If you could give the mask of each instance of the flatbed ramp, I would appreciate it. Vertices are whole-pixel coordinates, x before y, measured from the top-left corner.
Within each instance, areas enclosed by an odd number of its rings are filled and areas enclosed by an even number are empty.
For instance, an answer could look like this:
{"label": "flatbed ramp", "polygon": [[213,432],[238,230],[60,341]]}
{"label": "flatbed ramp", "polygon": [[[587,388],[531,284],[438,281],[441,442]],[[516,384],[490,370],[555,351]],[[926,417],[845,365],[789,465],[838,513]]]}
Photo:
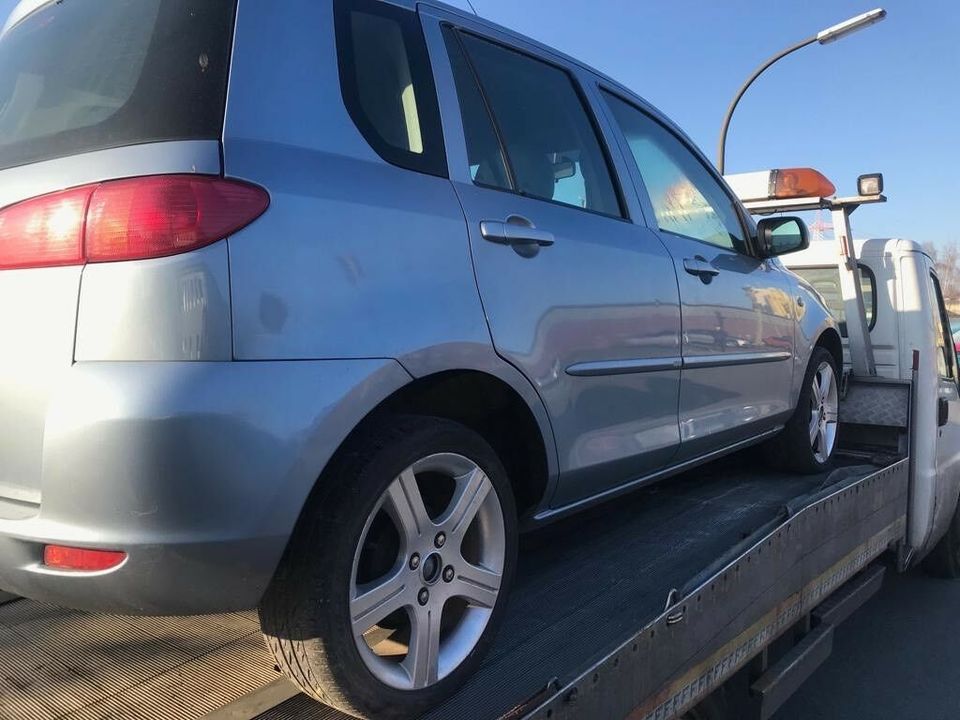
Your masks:
{"label": "flatbed ramp", "polygon": [[[487,720],[504,716],[612,718],[668,718],[705,694],[771,639],[904,536],[908,472],[906,460],[881,468],[861,465],[839,469],[828,475],[801,477],[743,468],[763,466],[756,456],[736,457],[662,483],[522,538],[517,579],[506,620],[484,665],[468,685],[427,719]],[[223,720],[342,720],[346,717],[298,695],[264,706],[264,697],[277,697],[277,672],[263,647],[254,613],[188,618],[134,618],[88,615],[22,600],[0,605],[0,719],[13,720],[195,719],[212,713]]]}

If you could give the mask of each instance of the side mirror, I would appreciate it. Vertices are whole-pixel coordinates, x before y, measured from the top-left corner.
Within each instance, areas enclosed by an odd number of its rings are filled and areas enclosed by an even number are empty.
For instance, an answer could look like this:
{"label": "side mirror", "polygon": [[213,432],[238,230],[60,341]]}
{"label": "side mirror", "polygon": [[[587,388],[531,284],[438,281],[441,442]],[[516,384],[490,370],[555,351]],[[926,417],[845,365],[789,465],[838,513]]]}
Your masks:
{"label": "side mirror", "polygon": [[938,427],[943,427],[949,422],[949,404],[947,398],[938,398]]}
{"label": "side mirror", "polygon": [[806,225],[799,217],[770,217],[761,219],[757,225],[758,230],[759,250],[763,258],[778,256],[806,249],[809,245],[809,235]]}

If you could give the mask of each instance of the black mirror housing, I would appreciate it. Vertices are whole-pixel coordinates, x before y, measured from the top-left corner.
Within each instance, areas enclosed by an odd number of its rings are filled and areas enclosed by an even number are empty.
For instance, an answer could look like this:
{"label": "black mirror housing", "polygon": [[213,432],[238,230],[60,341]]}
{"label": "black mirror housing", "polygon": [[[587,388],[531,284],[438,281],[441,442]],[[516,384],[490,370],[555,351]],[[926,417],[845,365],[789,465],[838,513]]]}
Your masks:
{"label": "black mirror housing", "polygon": [[786,216],[763,218],[757,224],[758,251],[763,259],[799,251],[809,247],[809,233],[806,225],[801,218]]}

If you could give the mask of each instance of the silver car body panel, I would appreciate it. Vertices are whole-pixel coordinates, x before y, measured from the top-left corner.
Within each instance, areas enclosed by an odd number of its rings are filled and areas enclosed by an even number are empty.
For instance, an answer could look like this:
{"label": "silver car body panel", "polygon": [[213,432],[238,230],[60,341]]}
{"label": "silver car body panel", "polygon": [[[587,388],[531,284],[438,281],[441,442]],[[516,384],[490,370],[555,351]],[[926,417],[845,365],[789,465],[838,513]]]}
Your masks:
{"label": "silver car body panel", "polygon": [[[283,552],[291,530],[321,469],[369,406],[383,400],[411,379],[392,359],[312,362],[180,362],[78,363],[64,372],[48,406],[40,464],[44,499],[38,513],[25,518],[17,504],[0,498],[0,587],[17,594],[89,610],[157,614],[194,613],[246,609],[257,605]],[[124,549],[130,557],[117,569],[95,574],[52,571],[40,564],[45,543]]]}
{"label": "silver car body panel", "polygon": [[194,252],[164,258],[116,263],[92,264],[84,267],[77,320],[75,355],[76,362],[101,361],[227,361],[232,360],[229,262],[226,242],[222,241]]}
{"label": "silver car body panel", "polygon": [[[176,308],[159,307],[144,293],[154,284],[170,280],[170,273],[140,275],[137,282],[115,283],[121,277],[131,280],[139,263],[118,263],[107,266],[80,266],[4,271],[0,275],[0,303],[6,310],[0,316],[0,337],[4,337],[4,350],[0,357],[0,499],[21,502],[21,512],[34,512],[40,507],[46,421],[50,404],[75,360],[83,356],[104,360],[150,358],[165,360],[183,359],[180,338],[167,338],[165,348],[153,333],[159,324],[170,324],[176,319]],[[0,209],[30,197],[106,180],[150,174],[203,172],[211,175],[220,173],[219,145],[215,142],[173,142],[119,148],[78,155],[0,171]],[[202,266],[226,299],[227,269],[224,249],[214,263],[215,250],[193,256],[183,256],[173,264]],[[212,328],[229,342],[229,308],[221,303],[200,331],[206,348],[217,345],[208,332]],[[103,321],[119,333],[107,339],[104,334],[108,328]],[[81,337],[77,338],[78,308]],[[75,359],[75,341],[81,356]],[[81,301],[81,286],[88,291]],[[229,360],[229,344],[224,358]]]}

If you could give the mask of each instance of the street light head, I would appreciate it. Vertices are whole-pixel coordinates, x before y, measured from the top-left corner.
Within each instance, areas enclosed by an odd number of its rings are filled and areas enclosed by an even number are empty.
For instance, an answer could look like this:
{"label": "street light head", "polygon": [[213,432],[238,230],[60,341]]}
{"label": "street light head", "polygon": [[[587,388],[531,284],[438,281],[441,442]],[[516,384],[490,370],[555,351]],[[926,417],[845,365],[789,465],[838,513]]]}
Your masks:
{"label": "street light head", "polygon": [[886,11],[880,7],[849,19],[825,29],[818,33],[817,40],[820,44],[827,44],[840,39],[859,30],[867,27],[883,20],[886,16]]}

